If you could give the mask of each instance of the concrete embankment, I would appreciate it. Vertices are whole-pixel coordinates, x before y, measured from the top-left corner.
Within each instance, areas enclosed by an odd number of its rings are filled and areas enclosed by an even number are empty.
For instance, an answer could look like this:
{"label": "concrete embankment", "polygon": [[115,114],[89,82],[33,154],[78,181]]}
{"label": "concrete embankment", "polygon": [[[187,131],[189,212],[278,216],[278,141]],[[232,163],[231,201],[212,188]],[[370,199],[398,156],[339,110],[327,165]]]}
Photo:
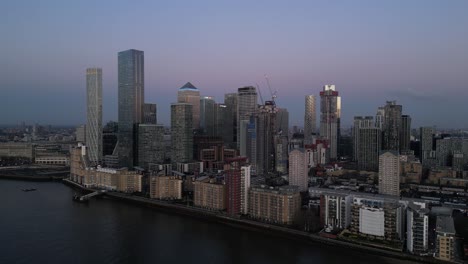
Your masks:
{"label": "concrete embankment", "polygon": [[[228,216],[219,212],[211,211],[195,207],[172,203],[136,196],[121,193],[109,192],[104,194],[110,198],[138,205],[156,209],[163,211],[196,218],[228,225],[234,227],[267,234],[280,236],[289,239],[294,239],[317,245],[318,244],[333,247],[337,246],[369,254],[388,257],[396,259],[428,263],[448,263],[442,262],[433,258],[416,256],[400,252],[390,251],[386,250],[333,239],[322,237],[318,235],[285,227],[278,226],[251,220],[234,218]],[[94,191],[91,189],[85,188],[82,186],[67,180],[63,181],[68,185],[80,188],[85,191]]]}

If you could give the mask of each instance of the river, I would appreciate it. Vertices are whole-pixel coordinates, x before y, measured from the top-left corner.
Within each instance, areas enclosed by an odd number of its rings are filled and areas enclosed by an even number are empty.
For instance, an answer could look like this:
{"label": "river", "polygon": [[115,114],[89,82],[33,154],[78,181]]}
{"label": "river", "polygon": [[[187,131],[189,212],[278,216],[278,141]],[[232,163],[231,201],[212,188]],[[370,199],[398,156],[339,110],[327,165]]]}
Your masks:
{"label": "river", "polygon": [[[242,230],[216,223],[206,222],[188,217],[170,214],[109,199],[93,199],[87,204],[72,202],[73,189],[58,182],[31,182],[0,180],[0,263],[257,263],[317,263],[414,263],[345,250],[341,248],[308,243],[250,231]],[[22,188],[37,188],[37,191],[23,193]]]}

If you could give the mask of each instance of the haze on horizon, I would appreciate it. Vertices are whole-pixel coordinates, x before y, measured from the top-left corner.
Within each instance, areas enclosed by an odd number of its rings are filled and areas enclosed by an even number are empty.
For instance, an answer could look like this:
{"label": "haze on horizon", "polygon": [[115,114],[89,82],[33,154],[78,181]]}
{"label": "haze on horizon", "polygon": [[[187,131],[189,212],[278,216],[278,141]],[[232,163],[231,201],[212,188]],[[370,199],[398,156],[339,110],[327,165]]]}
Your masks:
{"label": "haze on horizon", "polygon": [[467,128],[468,68],[468,1],[459,0],[445,1],[416,0],[412,1],[310,1],[237,1],[233,2],[213,1],[143,1],[136,3],[125,1],[6,1],[0,11],[0,31],[2,35],[2,59],[0,63],[0,124],[38,123],[55,125],[86,123],[85,68],[90,67],[103,67],[103,103],[104,121],[117,120],[117,52],[133,48],[145,51],[145,102],[158,104],[158,120],[168,126],[170,118],[169,105],[175,101],[178,88],[189,81],[199,88],[202,95],[213,96],[221,103],[225,93],[236,92],[238,87],[259,83],[264,100],[270,97],[263,74],[268,74],[273,90],[278,90],[277,104],[290,110],[290,126],[303,124],[304,94],[318,94],[324,84],[335,84],[342,97],[343,125],[349,126],[354,115],[375,115],[377,107],[389,100],[394,100],[403,105],[403,113],[411,115],[414,127],[435,125],[442,128]]}

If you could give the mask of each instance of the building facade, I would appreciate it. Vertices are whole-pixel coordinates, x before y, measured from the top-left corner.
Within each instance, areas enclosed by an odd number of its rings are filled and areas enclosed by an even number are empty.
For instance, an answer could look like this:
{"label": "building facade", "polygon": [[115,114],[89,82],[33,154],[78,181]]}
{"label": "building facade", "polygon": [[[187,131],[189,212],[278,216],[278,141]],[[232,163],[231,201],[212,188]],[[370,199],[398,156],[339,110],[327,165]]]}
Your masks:
{"label": "building facade", "polygon": [[251,116],[257,114],[257,92],[255,87],[251,86],[246,87],[238,88],[237,101],[237,125],[236,123],[237,131],[237,148],[239,148],[240,140],[240,125],[241,121],[249,121]]}
{"label": "building facade", "polygon": [[144,103],[143,106],[143,123],[146,124],[157,124],[157,106],[156,104]]}
{"label": "building facade", "polygon": [[102,69],[98,68],[86,68],[87,90],[87,122],[86,137],[87,141],[88,151],[89,160],[94,163],[98,164],[102,162],[103,151],[102,134]]}
{"label": "building facade", "polygon": [[330,149],[329,158],[334,160],[338,158],[338,141],[340,133],[340,127],[341,105],[341,99],[338,95],[338,91],[336,91],[335,85],[325,85],[320,93],[321,101],[320,131],[320,136],[328,140]]}
{"label": "building facade", "polygon": [[182,185],[183,181],[180,177],[176,176],[164,176],[154,175],[150,177],[150,198],[154,199],[171,200],[178,200],[182,199]]}
{"label": "building facade", "polygon": [[248,209],[250,217],[263,221],[278,224],[290,225],[294,223],[296,217],[300,210],[301,204],[301,198],[297,186],[285,186],[276,188],[267,186],[251,186],[249,193],[249,204]]}
{"label": "building facade", "polygon": [[399,185],[400,175],[400,161],[399,154],[395,151],[385,151],[380,154],[379,159],[379,193],[389,195],[400,196],[400,189]]}
{"label": "building facade", "polygon": [[[241,212],[241,201],[244,193],[245,196],[246,190],[241,190],[242,186],[247,186],[245,182],[242,184],[242,167],[246,166],[247,158],[245,157],[235,157],[237,158],[227,159],[224,168],[225,178],[227,189],[227,213],[230,215],[239,215]],[[245,176],[243,180],[246,180]]]}
{"label": "building facade", "polygon": [[312,136],[316,134],[317,133],[316,124],[316,103],[315,96],[313,95],[306,95],[305,98],[305,105],[304,126],[304,139],[306,143],[307,144],[311,144],[312,140]]}
{"label": "building facade", "polygon": [[200,207],[211,210],[221,211],[226,209],[226,185],[222,183],[218,183],[213,179],[208,179],[204,177],[201,177],[194,182],[194,205]]}
{"label": "building facade", "polygon": [[171,144],[172,148],[171,153],[171,159],[172,163],[191,162],[193,158],[193,122],[192,124],[193,116],[192,112],[193,108],[193,105],[188,103],[175,103],[171,105]]}
{"label": "building facade", "polygon": [[188,82],[178,90],[178,103],[186,103],[192,105],[192,121],[193,129],[199,129],[200,127],[200,93],[199,89],[189,82]]}
{"label": "building facade", "polygon": [[144,90],[144,52],[132,49],[131,50],[123,51],[118,53],[118,120],[119,126],[118,131],[118,149],[119,165],[122,167],[127,167],[132,168],[134,159],[134,143],[135,133],[134,129],[136,124],[142,123],[143,118]]}
{"label": "building facade", "polygon": [[303,149],[293,149],[289,154],[289,185],[299,186],[299,191],[302,192],[307,191],[308,187],[308,157],[307,152]]}
{"label": "building facade", "polygon": [[139,124],[137,128],[136,134],[137,138],[137,145],[135,158],[135,165],[143,168],[148,169],[150,164],[160,164],[164,162],[165,156],[163,136],[164,136],[164,129],[163,125],[149,124]]}

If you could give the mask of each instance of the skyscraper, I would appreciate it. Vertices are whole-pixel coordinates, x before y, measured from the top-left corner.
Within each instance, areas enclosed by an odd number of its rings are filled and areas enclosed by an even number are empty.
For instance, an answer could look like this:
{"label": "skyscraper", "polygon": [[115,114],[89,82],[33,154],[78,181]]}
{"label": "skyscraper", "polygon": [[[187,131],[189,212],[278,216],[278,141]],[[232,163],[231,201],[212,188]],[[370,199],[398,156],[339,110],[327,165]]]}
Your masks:
{"label": "skyscraper", "polygon": [[368,171],[377,171],[379,167],[379,153],[381,149],[381,130],[375,126],[372,116],[362,117],[358,116],[354,118],[353,139],[353,145],[355,161],[357,161],[358,169]]}
{"label": "skyscraper", "polygon": [[396,150],[398,153],[400,150],[400,144],[402,117],[402,106],[396,104],[396,101],[388,101],[384,107],[383,135],[383,150]]}
{"label": "skyscraper", "polygon": [[308,190],[308,154],[302,149],[293,149],[289,154],[289,185],[294,185],[299,187],[299,192],[303,192]]}
{"label": "skyscraper", "polygon": [[353,136],[353,158],[356,162],[358,160],[359,140],[359,130],[360,128],[369,127],[373,127],[373,117],[371,116],[364,116],[366,117],[360,116],[355,116],[354,118],[353,131],[352,130]]}
{"label": "skyscraper", "polygon": [[436,162],[434,140],[434,136],[435,130],[431,127],[421,127],[420,130],[420,157],[423,168],[429,168],[434,165],[435,165]]}
{"label": "skyscraper", "polygon": [[157,124],[157,108],[156,104],[143,103],[143,123],[146,124]]}
{"label": "skyscraper", "polygon": [[97,164],[101,162],[103,153],[102,132],[102,68],[89,68],[86,70],[87,86],[87,114],[86,137],[86,144],[88,148],[88,155],[89,159],[92,163]]}
{"label": "skyscraper", "polygon": [[123,167],[133,167],[134,157],[134,150],[135,126],[143,121],[144,88],[144,52],[132,49],[118,53],[118,124],[118,149],[119,165]]}
{"label": "skyscraper", "polygon": [[401,123],[400,138],[400,152],[408,151],[410,150],[411,136],[411,117],[408,115],[402,115]]}
{"label": "skyscraper", "polygon": [[238,105],[238,93],[230,93],[225,95],[224,100],[224,105],[226,109],[223,109],[223,112],[225,112],[227,117],[224,123],[224,135],[223,137],[225,145],[231,148],[237,148],[237,133],[238,129],[237,125],[238,125],[237,121],[238,115],[237,117]]}
{"label": "skyscraper", "polygon": [[330,159],[337,159],[338,155],[337,150],[339,134],[341,109],[341,99],[338,95],[338,90],[337,92],[334,85],[325,85],[322,92],[320,92],[321,100],[321,105],[320,136],[328,140],[330,149]]}
{"label": "skyscraper", "polygon": [[315,96],[313,95],[306,95],[305,98],[305,105],[304,126],[304,141],[308,144],[312,143],[312,135],[316,133],[316,103]]}
{"label": "skyscraper", "polygon": [[265,105],[261,105],[258,111],[257,116],[257,150],[257,163],[256,172],[258,175],[262,175],[276,171],[276,147],[277,127],[276,120],[277,109],[274,101],[265,101]]}
{"label": "skyscraper", "polygon": [[237,148],[239,148],[240,140],[240,124],[242,120],[249,121],[251,115],[256,114],[257,110],[257,92],[255,87],[251,86],[246,87],[238,88],[237,103]]}
{"label": "skyscraper", "polygon": [[400,191],[399,184],[400,179],[399,175],[400,171],[400,162],[399,155],[397,151],[385,151],[380,154],[379,159],[379,193],[382,194],[398,196],[400,195]]}
{"label": "skyscraper", "polygon": [[178,90],[178,103],[188,103],[192,105],[193,107],[192,111],[193,111],[192,115],[194,116],[192,118],[193,122],[193,129],[199,129],[200,125],[200,92],[197,87],[195,87],[192,83],[188,82]]}
{"label": "skyscraper", "polygon": [[172,103],[171,106],[171,144],[172,148],[171,155],[172,153],[171,162],[173,163],[188,162],[192,161],[193,157],[193,126],[192,122],[193,118],[193,112],[192,114],[193,105],[188,103]]}
{"label": "skyscraper", "polygon": [[200,127],[203,131],[204,134],[211,136],[215,136],[215,101],[213,97],[209,96],[205,96],[200,98]]}

